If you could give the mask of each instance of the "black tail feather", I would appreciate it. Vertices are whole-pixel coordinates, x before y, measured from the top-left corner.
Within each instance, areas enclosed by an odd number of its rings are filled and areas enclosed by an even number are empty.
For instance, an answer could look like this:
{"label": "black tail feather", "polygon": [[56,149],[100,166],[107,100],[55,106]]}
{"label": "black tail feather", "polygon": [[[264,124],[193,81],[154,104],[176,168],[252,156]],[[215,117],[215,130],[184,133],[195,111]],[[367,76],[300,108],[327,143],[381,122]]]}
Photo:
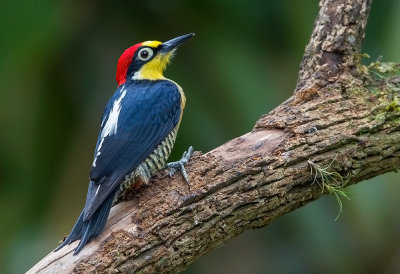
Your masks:
{"label": "black tail feather", "polygon": [[71,232],[68,236],[63,242],[62,244],[57,247],[54,251],[57,251],[66,245],[80,238],[82,226],[83,224],[83,214],[84,212],[82,211]]}
{"label": "black tail feather", "polygon": [[81,239],[80,243],[75,250],[73,254],[75,255],[79,253],[84,246],[92,239],[100,234],[103,230],[107,221],[112,204],[114,197],[114,191],[103,203],[96,211],[89,220],[83,222],[84,210],[81,213],[71,232],[64,242],[55,249],[56,252],[64,246],[73,242],[76,240]]}

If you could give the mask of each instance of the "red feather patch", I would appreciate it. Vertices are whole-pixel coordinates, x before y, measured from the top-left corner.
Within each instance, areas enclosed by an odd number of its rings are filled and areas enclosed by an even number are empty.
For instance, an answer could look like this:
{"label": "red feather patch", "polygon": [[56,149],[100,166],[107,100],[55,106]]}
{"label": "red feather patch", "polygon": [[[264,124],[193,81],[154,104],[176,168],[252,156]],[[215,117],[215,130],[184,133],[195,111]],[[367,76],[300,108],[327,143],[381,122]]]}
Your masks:
{"label": "red feather patch", "polygon": [[127,71],[132,61],[132,59],[137,49],[141,46],[142,46],[142,43],[139,43],[125,50],[118,60],[117,68],[116,79],[118,86],[125,83],[126,81]]}

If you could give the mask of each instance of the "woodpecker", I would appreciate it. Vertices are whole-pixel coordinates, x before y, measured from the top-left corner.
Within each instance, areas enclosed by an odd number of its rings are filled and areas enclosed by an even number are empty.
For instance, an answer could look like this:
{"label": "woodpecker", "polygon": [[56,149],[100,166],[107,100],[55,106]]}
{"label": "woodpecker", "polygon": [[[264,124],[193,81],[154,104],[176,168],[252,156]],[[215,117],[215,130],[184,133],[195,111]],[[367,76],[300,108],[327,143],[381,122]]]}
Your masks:
{"label": "woodpecker", "polygon": [[[175,38],[163,43],[158,41],[148,41],[134,45],[123,52],[118,61],[116,77],[118,85],[117,89],[107,104],[101,120],[100,129],[90,173],[90,179],[85,206],[67,238],[55,251],[76,240],[81,239],[74,252],[75,256],[89,241],[99,235],[104,229],[112,205],[124,196],[131,189],[143,184],[147,184],[151,176],[159,170],[163,169],[173,147],[184,109],[186,100],[183,90],[177,83],[163,76],[163,72],[173,56],[178,46],[195,34],[190,33]],[[189,159],[192,149],[191,147],[180,161],[168,164],[171,176],[179,168],[187,181],[187,177],[183,164]]]}

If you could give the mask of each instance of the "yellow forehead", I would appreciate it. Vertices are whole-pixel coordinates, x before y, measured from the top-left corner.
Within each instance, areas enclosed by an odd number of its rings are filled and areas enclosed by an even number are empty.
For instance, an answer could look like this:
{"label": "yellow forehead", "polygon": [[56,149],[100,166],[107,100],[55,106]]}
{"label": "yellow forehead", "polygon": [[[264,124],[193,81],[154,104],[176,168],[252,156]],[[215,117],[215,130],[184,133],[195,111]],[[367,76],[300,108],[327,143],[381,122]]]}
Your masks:
{"label": "yellow forehead", "polygon": [[148,46],[154,48],[158,47],[161,43],[162,45],[162,42],[158,41],[145,41],[147,42],[143,42],[142,45],[144,46]]}

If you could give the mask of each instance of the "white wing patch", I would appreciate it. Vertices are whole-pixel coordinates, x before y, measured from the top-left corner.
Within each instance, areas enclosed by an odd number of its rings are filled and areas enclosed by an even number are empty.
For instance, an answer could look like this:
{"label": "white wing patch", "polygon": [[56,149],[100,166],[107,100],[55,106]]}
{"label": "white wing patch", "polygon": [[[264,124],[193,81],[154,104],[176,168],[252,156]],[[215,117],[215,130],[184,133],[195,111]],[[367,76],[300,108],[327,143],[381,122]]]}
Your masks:
{"label": "white wing patch", "polygon": [[94,196],[97,196],[98,193],[101,185],[99,184],[95,194]]}
{"label": "white wing patch", "polygon": [[[114,101],[113,106],[102,130],[100,134],[101,138],[101,140],[97,149],[95,158],[94,159],[93,163],[93,167],[97,167],[96,166],[97,157],[101,154],[101,150],[105,137],[109,136],[114,135],[117,133],[118,120],[121,108],[121,102],[123,98],[124,98],[126,94],[126,90],[124,86],[124,88],[120,90],[121,94],[118,99]],[[102,125],[104,122],[103,120]]]}

